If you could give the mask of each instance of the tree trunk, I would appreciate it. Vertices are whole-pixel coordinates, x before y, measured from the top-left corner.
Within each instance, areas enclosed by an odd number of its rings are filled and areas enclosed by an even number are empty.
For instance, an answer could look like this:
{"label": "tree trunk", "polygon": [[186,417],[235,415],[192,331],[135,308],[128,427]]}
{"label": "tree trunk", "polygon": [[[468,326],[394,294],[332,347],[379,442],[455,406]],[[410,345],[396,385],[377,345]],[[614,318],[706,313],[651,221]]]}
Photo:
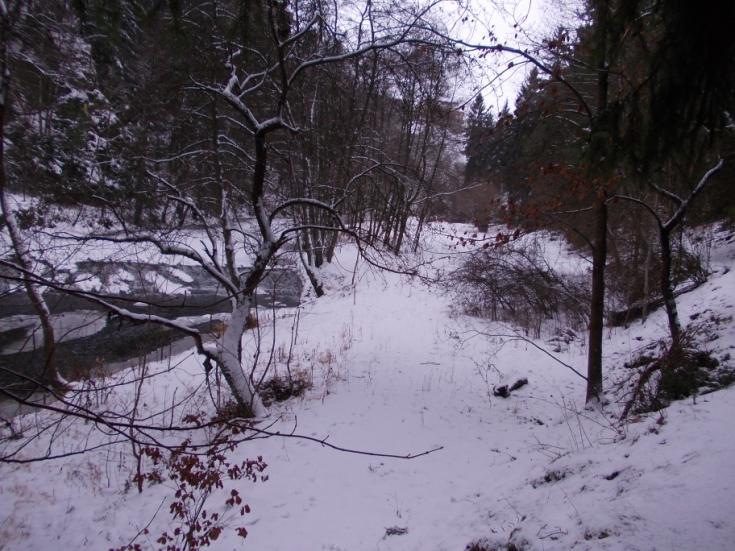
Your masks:
{"label": "tree trunk", "polygon": [[649,243],[645,243],[646,249],[646,253],[643,270],[643,300],[644,302],[642,312],[642,318],[645,320],[648,314],[648,305],[650,294],[650,276],[652,260],[652,248]]}
{"label": "tree trunk", "polygon": [[336,248],[339,241],[339,233],[335,231],[330,233],[332,234],[328,239],[328,244],[325,255],[327,264],[333,261]]}
{"label": "tree trunk", "polygon": [[229,323],[217,345],[217,357],[218,363],[224,377],[231,389],[238,405],[243,413],[258,416],[264,415],[266,411],[260,398],[242,369],[242,338],[245,328],[246,320],[251,311],[252,297],[246,297],[235,302]]}
{"label": "tree trunk", "polygon": [[672,349],[676,348],[680,345],[681,331],[681,327],[678,315],[677,306],[674,291],[671,280],[672,263],[671,250],[670,231],[664,227],[659,226],[659,234],[661,249],[661,292],[666,310],[670,332],[672,340]]}
{"label": "tree trunk", "polygon": [[609,78],[607,48],[609,5],[608,0],[595,1],[595,18],[597,37],[596,53],[597,63],[597,82],[596,115],[592,125],[590,149],[593,170],[604,177],[597,185],[596,198],[592,283],[590,311],[586,402],[598,401],[602,393],[602,361],[604,320],[605,272],[607,257],[607,232],[608,218],[607,195],[604,188],[604,178],[610,151],[609,125],[607,119]]}
{"label": "tree trunk", "polygon": [[304,253],[301,238],[297,238],[297,245],[299,257],[303,267],[317,296],[318,297],[322,297],[325,293],[323,286],[308,261],[308,257],[304,258]]}
{"label": "tree trunk", "polygon": [[393,248],[396,253],[400,253],[404,238],[410,209],[407,204],[404,211],[399,210],[397,214],[396,226],[394,232],[394,243]]}
{"label": "tree trunk", "polygon": [[588,359],[587,377],[586,402],[599,400],[602,390],[602,346],[604,322],[605,271],[607,256],[607,207],[605,195],[599,198],[596,213],[596,232],[593,254],[592,293],[590,311]]}
{"label": "tree trunk", "polygon": [[413,238],[413,242],[412,249],[415,254],[417,252],[420,245],[420,241],[421,235],[423,228],[428,212],[428,202],[425,202],[421,210],[416,230]]}

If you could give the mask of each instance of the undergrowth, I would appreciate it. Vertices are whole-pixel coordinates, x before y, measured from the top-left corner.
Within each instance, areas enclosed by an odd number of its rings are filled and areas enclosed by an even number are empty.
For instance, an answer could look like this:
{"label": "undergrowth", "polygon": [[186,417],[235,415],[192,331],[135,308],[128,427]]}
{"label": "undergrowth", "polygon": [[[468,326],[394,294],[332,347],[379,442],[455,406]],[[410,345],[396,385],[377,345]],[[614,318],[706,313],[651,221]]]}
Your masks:
{"label": "undergrowth", "polygon": [[[175,491],[169,505],[171,520],[167,529],[157,536],[153,536],[146,527],[137,534],[130,543],[113,551],[137,551],[154,547],[162,551],[197,550],[214,544],[229,526],[233,519],[250,513],[250,507],[243,500],[237,488],[228,485],[240,480],[267,481],[267,476],[262,474],[267,466],[262,457],[231,462],[227,453],[233,451],[241,431],[238,425],[223,422],[222,429],[206,448],[202,449],[187,439],[173,449],[159,446],[148,446],[141,448],[140,455],[146,459],[151,468],[144,470],[139,466],[132,480],[142,492],[144,485],[173,484]],[[204,419],[202,415],[190,415],[184,421],[195,426],[201,424]],[[236,526],[232,529],[241,538],[246,538],[248,532],[244,526]],[[142,537],[148,540],[146,547],[135,541]],[[216,496],[220,498],[212,503],[211,497]]]}
{"label": "undergrowth", "polygon": [[293,397],[299,397],[312,386],[311,378],[308,373],[302,371],[298,371],[286,376],[281,376],[275,375],[263,383],[259,388],[259,394],[265,405],[269,407],[272,403],[285,401]]}
{"label": "undergrowth", "polygon": [[714,355],[712,351],[704,349],[697,337],[700,327],[693,327],[686,330],[678,346],[674,346],[668,341],[658,341],[645,348],[630,361],[625,364],[626,368],[633,370],[634,374],[625,378],[618,386],[624,396],[624,404],[621,420],[632,414],[654,412],[666,407],[673,401],[710,392],[729,385],[735,382],[735,371],[729,366],[720,362]]}
{"label": "undergrowth", "polygon": [[558,273],[547,262],[540,244],[536,242],[527,243],[515,242],[489,246],[473,253],[460,268],[451,273],[446,285],[457,295],[458,302],[467,314],[483,317],[496,321],[507,321],[517,325],[536,338],[540,337],[542,324],[551,320],[566,328],[580,329],[586,324],[588,297],[587,286],[583,280]]}

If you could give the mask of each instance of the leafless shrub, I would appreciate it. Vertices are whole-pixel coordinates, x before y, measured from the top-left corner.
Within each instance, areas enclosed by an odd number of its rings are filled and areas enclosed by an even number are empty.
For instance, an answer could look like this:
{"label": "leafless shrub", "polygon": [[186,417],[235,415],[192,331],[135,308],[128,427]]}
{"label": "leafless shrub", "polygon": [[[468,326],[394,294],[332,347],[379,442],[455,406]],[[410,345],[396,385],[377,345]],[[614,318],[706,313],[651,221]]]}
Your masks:
{"label": "leafless shrub", "polygon": [[465,547],[465,551],[521,551],[527,548],[528,543],[524,541],[516,543],[509,541],[506,543],[502,543],[494,542],[488,539],[483,538],[472,542]]}
{"label": "leafless shrub", "polygon": [[460,305],[468,314],[489,318],[493,320],[511,322],[521,326],[525,331],[539,338],[543,321],[556,319],[569,327],[581,328],[586,322],[586,308],[588,291],[585,284],[580,280],[559,274],[547,263],[538,244],[516,242],[506,245],[486,248],[472,255],[463,266],[451,274],[448,283],[458,296]]}
{"label": "leafless shrub", "polygon": [[300,396],[312,386],[312,382],[310,373],[303,371],[297,371],[289,374],[288,378],[276,375],[265,381],[260,387],[260,392],[265,405],[269,406],[273,403],[287,400],[291,398]]}

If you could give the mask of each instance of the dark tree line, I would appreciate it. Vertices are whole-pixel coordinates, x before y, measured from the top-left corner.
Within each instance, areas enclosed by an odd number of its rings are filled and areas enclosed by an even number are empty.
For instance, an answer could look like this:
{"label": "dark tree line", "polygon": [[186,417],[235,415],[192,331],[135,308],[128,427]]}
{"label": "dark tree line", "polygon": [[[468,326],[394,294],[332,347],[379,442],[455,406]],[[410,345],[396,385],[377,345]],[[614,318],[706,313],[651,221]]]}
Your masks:
{"label": "dark tree line", "polygon": [[[735,19],[735,7],[730,4],[703,6],[682,1],[668,2],[589,0],[582,15],[583,25],[574,29],[560,29],[535,48],[517,48],[504,44],[473,45],[484,51],[510,52],[533,66],[511,112],[506,110],[493,119],[479,100],[473,103],[467,132],[468,180],[488,183],[502,202],[504,216],[518,224],[556,227],[589,251],[592,268],[589,330],[588,400],[599,396],[602,388],[602,331],[607,307],[625,308],[661,297],[667,309],[673,348],[678,346],[681,333],[674,297],[674,286],[692,275],[694,258],[677,238],[685,220],[698,221],[733,215],[735,205],[731,191],[733,146],[732,113],[735,106],[735,40],[726,22]],[[477,210],[487,217],[490,210]]]}
{"label": "dark tree line", "polygon": [[[339,56],[349,52],[351,46],[327,25],[336,8],[322,1],[284,3],[195,0],[172,2],[157,0],[130,0],[119,2],[80,0],[73,2],[31,2],[21,10],[8,56],[13,82],[6,132],[9,142],[7,166],[10,189],[43,195],[54,202],[83,202],[107,206],[112,215],[134,225],[182,224],[192,220],[192,211],[163,194],[158,176],[192,194],[214,213],[219,207],[218,179],[241,187],[253,165],[252,152],[238,146],[248,130],[233,120],[230,103],[210,87],[228,80],[230,58],[254,75],[273,67],[287,52],[286,68],[315,56]],[[458,57],[417,26],[389,48],[375,49],[334,64],[315,66],[307,78],[299,76],[289,86],[288,111],[299,126],[277,138],[270,160],[283,195],[297,193],[330,203],[336,200],[350,228],[364,233],[367,239],[399,250],[406,239],[408,216],[425,219],[435,208],[427,197],[446,188],[447,137],[457,122],[447,98],[450,77],[460,69]],[[314,229],[302,232],[300,241],[310,262],[317,267],[332,256],[334,232],[325,229],[335,224],[328,214],[302,207],[289,213]],[[371,4],[359,31],[362,44],[367,43],[378,19],[398,8],[388,2]],[[268,108],[270,100],[282,93],[281,84],[249,81],[261,87],[250,96],[254,112]],[[312,25],[280,52],[272,36],[287,37],[304,30],[316,13],[324,21]]]}

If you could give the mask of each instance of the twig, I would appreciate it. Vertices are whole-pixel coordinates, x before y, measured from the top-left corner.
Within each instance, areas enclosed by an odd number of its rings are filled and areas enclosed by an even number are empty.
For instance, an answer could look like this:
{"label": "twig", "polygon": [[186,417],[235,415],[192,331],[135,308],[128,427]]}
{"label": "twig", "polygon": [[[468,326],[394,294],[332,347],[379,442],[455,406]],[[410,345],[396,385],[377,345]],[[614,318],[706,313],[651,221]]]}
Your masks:
{"label": "twig", "polygon": [[321,439],[319,438],[291,433],[285,433],[262,430],[251,427],[248,430],[261,434],[269,436],[274,436],[286,438],[292,438],[314,442],[337,451],[353,454],[387,458],[404,459],[413,459],[427,455],[444,449],[444,446],[439,446],[435,448],[414,454],[409,453],[404,455],[368,451],[348,448],[332,444],[327,442],[329,435]]}
{"label": "twig", "polygon": [[164,497],[151,518],[147,524],[141,529],[138,532],[130,541],[126,547],[131,547],[137,538],[142,534],[146,532],[155,519],[160,510],[167,498],[168,497]]}
{"label": "twig", "polygon": [[523,341],[531,345],[558,363],[572,371],[584,380],[587,381],[587,377],[585,376],[572,366],[558,358],[544,348],[537,344],[532,340],[517,333],[509,334],[490,334],[474,330],[469,338],[472,338],[476,336],[482,336],[492,338],[503,338]]}

